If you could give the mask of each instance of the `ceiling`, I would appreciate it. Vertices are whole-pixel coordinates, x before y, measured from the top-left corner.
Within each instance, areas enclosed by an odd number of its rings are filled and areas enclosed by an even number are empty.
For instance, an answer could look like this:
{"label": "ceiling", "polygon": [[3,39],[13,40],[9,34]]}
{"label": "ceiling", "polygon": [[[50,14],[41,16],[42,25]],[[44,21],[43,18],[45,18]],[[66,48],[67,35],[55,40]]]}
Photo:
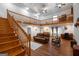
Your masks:
{"label": "ceiling", "polygon": [[[64,10],[68,9],[72,7],[72,3],[67,3],[60,8],[57,7],[57,3],[12,3],[12,6],[13,4],[16,8],[17,7],[21,9],[24,9],[26,11],[30,14],[29,17],[30,17],[41,20],[46,19],[54,18],[52,17],[56,14],[54,13],[61,12]],[[28,16],[27,14],[26,16]]]}

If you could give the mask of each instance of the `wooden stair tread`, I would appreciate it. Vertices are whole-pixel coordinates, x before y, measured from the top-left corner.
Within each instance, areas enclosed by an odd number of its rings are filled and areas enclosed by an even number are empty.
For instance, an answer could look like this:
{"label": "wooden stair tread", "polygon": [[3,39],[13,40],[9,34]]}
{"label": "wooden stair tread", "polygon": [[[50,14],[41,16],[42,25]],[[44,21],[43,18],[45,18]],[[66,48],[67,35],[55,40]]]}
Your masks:
{"label": "wooden stair tread", "polygon": [[9,31],[14,29],[11,28],[5,28],[7,27],[1,28],[0,26],[0,31],[4,30]]}
{"label": "wooden stair tread", "polygon": [[25,53],[25,50],[23,48],[21,51],[17,51],[19,52],[13,55],[17,56],[21,56],[18,54]]}
{"label": "wooden stair tread", "polygon": [[15,32],[9,31],[0,31],[0,34],[11,34]]}
{"label": "wooden stair tread", "polygon": [[0,29],[0,35],[2,33],[6,34],[4,33],[13,33],[14,31],[15,30],[5,29],[7,30]]}
{"label": "wooden stair tread", "polygon": [[14,34],[14,32],[10,31],[0,31],[0,35],[5,34]]}
{"label": "wooden stair tread", "polygon": [[11,27],[9,25],[5,23],[6,24],[1,24],[0,22],[0,27],[3,27],[1,26],[6,27],[6,26],[9,27],[7,26]]}
{"label": "wooden stair tread", "polygon": [[6,39],[17,38],[16,36],[6,36],[4,37],[0,37],[0,41],[2,39]]}
{"label": "wooden stair tread", "polygon": [[10,53],[9,51],[9,55],[14,56],[15,56],[25,51],[21,46],[20,48],[16,49],[16,47],[13,51],[12,49]]}
{"label": "wooden stair tread", "polygon": [[7,27],[4,25],[1,26],[0,24],[0,29],[6,27],[4,28],[9,28],[7,25]]}
{"label": "wooden stair tread", "polygon": [[0,37],[0,43],[7,42],[5,41],[10,41],[18,39],[17,36],[7,36],[3,37]]}
{"label": "wooden stair tread", "polygon": [[18,39],[17,41],[6,43],[8,44],[0,44],[0,51],[2,51],[8,49],[17,45],[21,43],[20,42]]}
{"label": "wooden stair tread", "polygon": [[5,27],[0,27],[0,30],[7,30],[5,29],[9,30],[13,30],[11,28]]}
{"label": "wooden stair tread", "polygon": [[0,37],[12,36],[15,36],[15,33],[0,33]]}
{"label": "wooden stair tread", "polygon": [[15,47],[21,46],[21,44],[17,44],[19,45],[13,46],[9,48],[8,47],[2,50],[0,50],[0,52],[2,52],[6,51],[10,49],[17,48]]}
{"label": "wooden stair tread", "polygon": [[11,33],[15,31],[13,30],[0,30],[1,33],[10,33],[11,31]]}
{"label": "wooden stair tread", "polygon": [[5,21],[8,19],[1,17],[0,16],[0,20]]}
{"label": "wooden stair tread", "polygon": [[16,33],[10,32],[6,32],[8,33],[2,32],[4,33],[0,33],[1,34],[14,34]]}
{"label": "wooden stair tread", "polygon": [[5,42],[1,42],[0,44],[5,44],[10,43],[16,41],[18,41],[18,39],[14,40],[13,40]]}

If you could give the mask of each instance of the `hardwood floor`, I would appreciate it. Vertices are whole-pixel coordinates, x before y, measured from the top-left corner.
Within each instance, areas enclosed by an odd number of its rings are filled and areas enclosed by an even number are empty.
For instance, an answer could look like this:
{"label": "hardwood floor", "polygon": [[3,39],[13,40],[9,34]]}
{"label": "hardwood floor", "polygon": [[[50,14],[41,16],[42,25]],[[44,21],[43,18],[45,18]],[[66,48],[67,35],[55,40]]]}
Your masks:
{"label": "hardwood floor", "polygon": [[62,39],[61,40],[61,46],[59,47],[54,46],[51,42],[51,39],[50,42],[47,44],[42,44],[44,45],[35,50],[31,50],[31,56],[72,56],[73,55],[72,48],[70,46],[70,41]]}

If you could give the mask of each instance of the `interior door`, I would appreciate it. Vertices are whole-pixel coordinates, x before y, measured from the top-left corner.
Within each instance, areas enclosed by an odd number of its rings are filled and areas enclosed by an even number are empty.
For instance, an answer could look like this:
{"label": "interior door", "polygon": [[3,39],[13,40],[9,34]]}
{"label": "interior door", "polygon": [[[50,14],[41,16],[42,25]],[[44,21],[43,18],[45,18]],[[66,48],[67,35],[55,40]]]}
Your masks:
{"label": "interior door", "polygon": [[30,34],[31,34],[31,28],[28,27],[27,29],[27,33]]}

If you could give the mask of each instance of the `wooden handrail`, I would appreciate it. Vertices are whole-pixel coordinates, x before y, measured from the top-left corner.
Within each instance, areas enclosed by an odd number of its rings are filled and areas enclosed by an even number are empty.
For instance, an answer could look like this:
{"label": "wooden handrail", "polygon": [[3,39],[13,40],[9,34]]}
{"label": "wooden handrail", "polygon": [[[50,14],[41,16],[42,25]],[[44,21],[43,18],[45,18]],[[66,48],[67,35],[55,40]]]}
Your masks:
{"label": "wooden handrail", "polygon": [[25,29],[21,29],[23,28],[14,20],[14,17],[13,20],[17,25],[23,32],[27,37],[27,33],[23,30]]}
{"label": "wooden handrail", "polygon": [[14,12],[15,11],[8,10],[8,11],[13,13],[16,14],[17,14],[24,17],[30,18],[37,21],[37,20],[40,21],[42,20],[35,19],[31,17],[26,16],[22,14]]}
{"label": "wooden handrail", "polygon": [[[25,33],[24,29],[22,29],[20,25],[14,20],[14,17],[13,20],[17,25],[23,32],[27,37],[26,31]],[[8,10],[7,11],[8,13]]]}
{"label": "wooden handrail", "polygon": [[[24,31],[24,29],[15,21],[13,16],[10,16],[10,15],[7,9],[7,18],[9,16],[9,17],[12,17],[13,22],[16,24],[17,27],[20,28],[21,31],[24,33],[25,36],[27,36],[28,39],[28,43],[29,43],[29,51],[28,51],[28,54],[30,56],[31,55],[31,50],[30,50],[31,49],[31,46],[30,45],[32,45],[30,44],[31,38],[30,34],[28,34]],[[21,40],[20,41],[21,41]],[[22,42],[21,43],[22,43]]]}

